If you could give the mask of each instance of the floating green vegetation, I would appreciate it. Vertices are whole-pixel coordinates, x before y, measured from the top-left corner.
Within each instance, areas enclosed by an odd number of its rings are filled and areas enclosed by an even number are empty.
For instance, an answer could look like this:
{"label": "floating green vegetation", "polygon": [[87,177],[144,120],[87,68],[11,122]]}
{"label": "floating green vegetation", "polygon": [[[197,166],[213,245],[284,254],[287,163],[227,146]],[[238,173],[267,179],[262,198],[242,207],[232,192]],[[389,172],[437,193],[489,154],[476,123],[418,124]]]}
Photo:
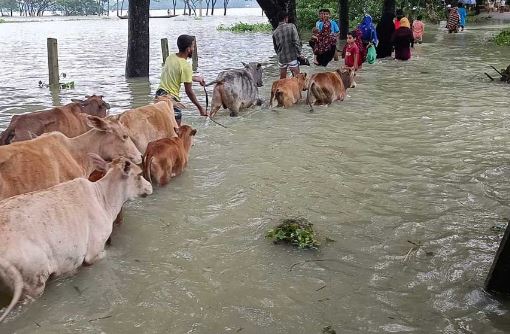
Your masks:
{"label": "floating green vegetation", "polygon": [[267,232],[266,237],[267,238],[273,239],[274,244],[283,241],[297,246],[302,249],[305,248],[317,249],[320,244],[316,238],[316,235],[312,228],[313,224],[309,222],[306,218],[300,217],[296,218],[291,218],[283,219],[279,225]]}
{"label": "floating green vegetation", "polygon": [[220,24],[217,28],[217,30],[221,31],[242,32],[271,32],[272,28],[271,24],[267,23],[260,23],[252,24],[240,22],[229,26],[223,25],[225,24]]}
{"label": "floating green vegetation", "polygon": [[[74,81],[69,81],[71,82],[59,82],[59,86],[57,86],[61,89],[73,89],[75,88],[75,84]],[[39,88],[49,88],[50,86],[51,85],[47,84],[40,80],[38,83]],[[59,77],[62,79],[65,79],[67,75],[65,74],[67,73],[61,73]]]}
{"label": "floating green vegetation", "polygon": [[497,35],[495,36],[494,40],[497,45],[502,46],[510,46],[510,29],[506,29],[502,31]]}
{"label": "floating green vegetation", "polygon": [[0,19],[0,23],[5,23],[6,21],[4,19]]}

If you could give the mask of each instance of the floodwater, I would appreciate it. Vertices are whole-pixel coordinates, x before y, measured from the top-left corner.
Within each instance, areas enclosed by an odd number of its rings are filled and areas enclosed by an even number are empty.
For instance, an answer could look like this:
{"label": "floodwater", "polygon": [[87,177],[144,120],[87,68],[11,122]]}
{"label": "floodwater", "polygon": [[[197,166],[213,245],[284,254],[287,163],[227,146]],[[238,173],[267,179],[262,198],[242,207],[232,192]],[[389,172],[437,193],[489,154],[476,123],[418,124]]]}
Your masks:
{"label": "floodwater", "polygon": [[[429,24],[424,44],[415,47],[413,59],[406,63],[388,60],[364,66],[346,101],[311,112],[302,104],[288,110],[251,109],[232,119],[225,110],[217,118],[227,129],[205,120],[190,106],[183,118],[199,130],[187,170],[167,187],[157,189],[152,196],[126,204],[124,224],[116,230],[104,261],[82,269],[75,275],[50,282],[42,298],[16,309],[0,328],[1,333],[317,333],[329,325],[339,333],[506,333],[510,331],[509,306],[485,293],[482,288],[503,232],[497,229],[510,215],[509,97],[507,85],[489,81],[482,72],[494,73],[488,66],[507,67],[510,49],[493,46],[487,39],[501,27],[495,26],[471,27],[462,34],[450,35]],[[130,107],[149,103],[158,85],[161,63],[160,38],[169,37],[171,46],[180,33],[196,34],[199,45],[199,69],[210,82],[220,70],[239,67],[241,61],[261,61],[265,68],[265,85],[260,92],[266,99],[277,72],[270,34],[237,34],[215,31],[219,23],[263,22],[265,18],[255,15],[242,17],[151,19],[151,53],[150,82],[124,80],[128,21],[115,19],[62,20],[0,24],[0,97],[0,129],[6,126],[11,115],[35,110],[93,93],[103,94],[116,114]],[[263,236],[283,217],[303,216],[312,221],[322,240],[320,251],[305,251],[273,244]],[[58,37],[61,70],[77,87],[53,95],[45,88],[37,88],[38,80],[47,80],[46,37]],[[321,69],[305,66],[307,73]],[[205,97],[197,85],[200,100]]]}

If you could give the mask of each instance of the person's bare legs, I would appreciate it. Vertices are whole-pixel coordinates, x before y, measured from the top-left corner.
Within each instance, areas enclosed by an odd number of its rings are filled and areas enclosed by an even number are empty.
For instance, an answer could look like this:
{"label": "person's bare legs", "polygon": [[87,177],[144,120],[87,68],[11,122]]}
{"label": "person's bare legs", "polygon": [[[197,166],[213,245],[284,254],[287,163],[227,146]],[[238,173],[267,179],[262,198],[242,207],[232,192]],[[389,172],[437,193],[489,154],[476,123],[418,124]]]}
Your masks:
{"label": "person's bare legs", "polygon": [[287,67],[283,68],[280,68],[280,79],[285,79],[287,76]]}
{"label": "person's bare legs", "polygon": [[295,66],[297,67],[291,67],[290,70],[292,74],[293,77],[296,77],[300,72],[299,66]]}

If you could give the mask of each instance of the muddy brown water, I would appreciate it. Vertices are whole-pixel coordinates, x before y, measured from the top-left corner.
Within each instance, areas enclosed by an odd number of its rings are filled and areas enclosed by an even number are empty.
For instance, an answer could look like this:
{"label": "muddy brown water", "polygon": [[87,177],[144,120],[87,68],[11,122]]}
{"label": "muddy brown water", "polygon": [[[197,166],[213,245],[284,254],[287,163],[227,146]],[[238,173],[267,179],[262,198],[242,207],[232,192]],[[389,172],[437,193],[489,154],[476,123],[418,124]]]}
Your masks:
{"label": "muddy brown water", "polygon": [[[510,331],[508,306],[488,295],[481,289],[503,232],[492,229],[509,218],[509,86],[489,82],[482,72],[492,72],[488,65],[505,68],[510,60],[510,48],[494,47],[487,39],[501,27],[491,25],[472,27],[462,34],[450,35],[429,24],[424,43],[416,47],[412,60],[405,63],[388,60],[364,66],[346,101],[310,113],[304,104],[288,110],[251,109],[235,119],[220,111],[218,119],[227,129],[198,117],[195,108],[185,111],[184,119],[199,130],[187,170],[167,187],[156,189],[152,196],[127,203],[122,226],[115,231],[105,259],[93,266],[80,269],[76,275],[50,282],[42,298],[16,309],[0,327],[0,333],[320,333],[328,324],[339,333],[504,333]],[[161,63],[160,38],[168,37],[171,49],[178,34],[193,33],[199,40],[200,71],[211,81],[220,70],[239,67],[241,61],[259,61],[265,64],[265,84],[260,93],[267,99],[277,72],[270,34],[236,34],[214,30],[221,23],[265,21],[259,16],[193,19],[181,17],[151,21],[151,62],[149,82],[141,80],[126,81],[124,75],[128,21],[113,19],[68,20],[51,18],[36,22],[0,24],[0,73],[0,129],[5,128],[11,115],[36,110],[91,93],[103,94],[115,113],[150,102],[158,84]],[[321,236],[336,240],[322,245],[321,251],[303,251],[273,244],[263,236],[282,216],[307,216]],[[58,37],[61,72],[68,74],[64,81],[75,81],[76,88],[55,94],[36,86],[39,80],[47,81],[46,37]],[[305,67],[307,73],[321,69]],[[196,87],[201,101],[205,95]]]}

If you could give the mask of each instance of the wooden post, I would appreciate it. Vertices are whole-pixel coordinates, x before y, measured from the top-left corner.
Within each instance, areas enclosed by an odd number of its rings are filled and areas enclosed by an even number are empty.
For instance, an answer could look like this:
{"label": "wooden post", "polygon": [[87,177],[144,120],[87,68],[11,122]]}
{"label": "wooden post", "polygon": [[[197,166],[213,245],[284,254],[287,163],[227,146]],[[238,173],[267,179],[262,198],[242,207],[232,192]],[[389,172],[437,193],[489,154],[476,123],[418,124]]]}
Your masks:
{"label": "wooden post", "polygon": [[52,38],[48,38],[47,41],[48,58],[49,80],[49,85],[52,87],[59,87],[59,75],[58,54],[58,50],[57,39]]}
{"label": "wooden post", "polygon": [[501,241],[490,270],[485,283],[485,288],[488,292],[501,294],[510,295],[510,222],[506,228],[505,232]]}
{"label": "wooden post", "polygon": [[166,38],[162,38],[161,41],[161,45],[163,61],[163,66],[165,62],[167,57],[169,56],[168,41],[168,39]]}
{"label": "wooden post", "polygon": [[198,56],[197,41],[195,36],[194,38],[195,40],[193,53],[192,58],[192,68],[193,72],[196,72],[198,68]]}

